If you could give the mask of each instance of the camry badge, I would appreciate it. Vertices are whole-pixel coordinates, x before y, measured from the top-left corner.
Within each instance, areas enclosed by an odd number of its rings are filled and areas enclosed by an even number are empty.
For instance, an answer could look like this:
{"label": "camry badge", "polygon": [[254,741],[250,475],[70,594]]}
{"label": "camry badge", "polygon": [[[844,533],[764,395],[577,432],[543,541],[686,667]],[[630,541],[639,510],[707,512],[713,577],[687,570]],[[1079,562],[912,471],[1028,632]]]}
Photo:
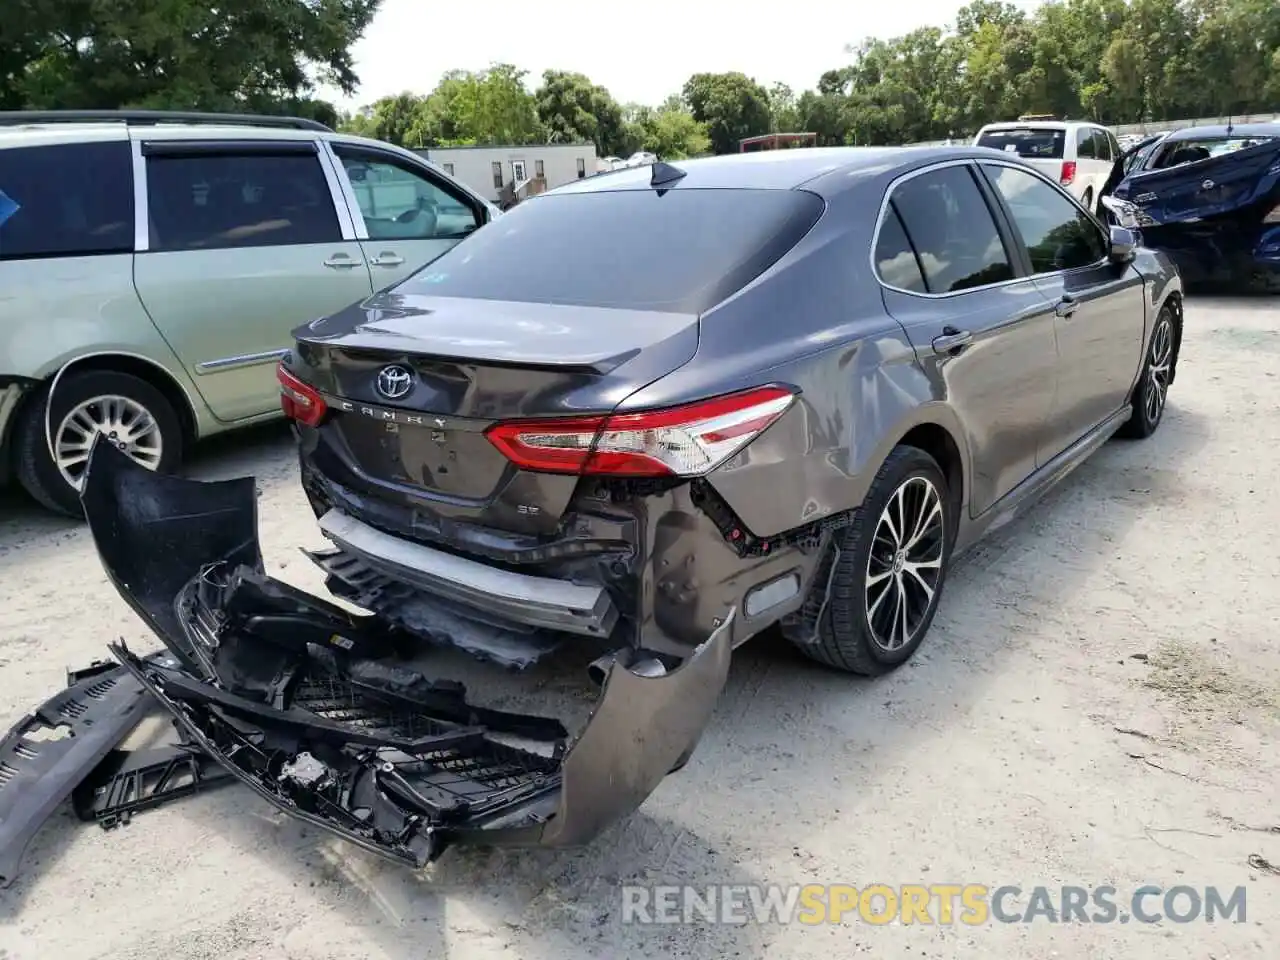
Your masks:
{"label": "camry badge", "polygon": [[411,372],[403,366],[397,365],[390,365],[380,370],[376,377],[375,386],[378,393],[384,397],[392,400],[401,399],[409,393],[412,387],[413,379]]}

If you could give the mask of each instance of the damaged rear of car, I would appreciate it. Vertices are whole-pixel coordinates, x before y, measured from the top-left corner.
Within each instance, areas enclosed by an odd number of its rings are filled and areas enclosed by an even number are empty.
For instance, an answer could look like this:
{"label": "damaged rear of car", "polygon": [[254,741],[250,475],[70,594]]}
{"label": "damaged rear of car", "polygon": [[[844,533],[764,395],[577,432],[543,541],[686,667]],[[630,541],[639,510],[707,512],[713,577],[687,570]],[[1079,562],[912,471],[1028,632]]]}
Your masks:
{"label": "damaged rear of car", "polygon": [[560,719],[489,708],[433,667],[429,649],[425,667],[405,657],[423,653],[419,639],[370,614],[357,614],[266,575],[256,535],[256,491],[252,479],[205,483],[151,473],[106,443],[94,446],[82,501],[105,570],[124,599],[158,636],[172,656],[141,658],[122,643],[111,646],[112,655],[174,719],[184,738],[277,808],[393,860],[420,867],[454,843],[562,846],[587,842],[611,822],[635,809],[695,747],[726,679],[729,660],[728,625],[680,658],[645,663],[621,654],[602,667],[600,697],[583,729],[572,733]]}
{"label": "damaged rear of car", "polygon": [[1176,131],[1154,142],[1145,143],[1132,154],[1133,163],[1104,204],[1120,225],[1140,230],[1144,244],[1167,252],[1175,261],[1188,284],[1240,287],[1262,292],[1280,292],[1280,124],[1257,124],[1215,128],[1194,128]]}
{"label": "damaged rear of car", "polygon": [[297,331],[297,347],[279,369],[285,409],[298,426],[303,485],[332,549],[312,553],[334,593],[403,627],[509,666],[526,668],[574,636],[594,645],[605,662],[619,651],[682,658],[722,624],[729,607],[745,611],[733,630],[735,644],[778,617],[757,619],[779,603],[796,605],[820,557],[781,538],[756,542],[717,491],[728,463],[797,406],[798,387],[746,367],[737,383],[728,361],[719,384],[695,383],[689,396],[656,408],[639,402],[646,387],[667,382],[700,351],[701,318],[775,263],[819,220],[825,205],[817,194],[791,189],[651,189],[649,171],[622,171],[597,180],[634,176],[633,189],[596,185],[580,194],[558,192],[521,205],[511,225],[470,237],[460,255],[439,260],[407,282]]}

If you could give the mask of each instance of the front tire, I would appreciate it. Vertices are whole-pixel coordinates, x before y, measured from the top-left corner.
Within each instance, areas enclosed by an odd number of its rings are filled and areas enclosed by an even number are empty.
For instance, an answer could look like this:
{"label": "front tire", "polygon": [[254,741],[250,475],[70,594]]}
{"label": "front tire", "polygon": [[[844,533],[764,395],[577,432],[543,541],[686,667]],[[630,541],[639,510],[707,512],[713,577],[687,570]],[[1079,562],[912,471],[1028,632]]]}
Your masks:
{"label": "front tire", "polygon": [[1138,383],[1134,388],[1131,404],[1131,416],[1117,432],[1117,436],[1132,439],[1144,439],[1152,435],[1160,425],[1167,402],[1167,393],[1173,377],[1174,349],[1176,334],[1174,313],[1166,303],[1159,311]]}
{"label": "front tire", "polygon": [[[20,483],[35,500],[50,510],[73,517],[83,517],[79,494],[93,441],[99,434],[148,468],[169,474],[182,460],[183,437],[179,417],[161,391],[138,377],[113,371],[96,370],[67,376],[57,383],[53,398],[29,402],[17,425],[15,436],[15,472]],[[56,455],[51,455],[46,435],[45,406],[49,406],[49,430]]]}
{"label": "front tire", "polygon": [[826,603],[810,635],[800,637],[792,627],[786,631],[793,643],[810,658],[842,671],[864,675],[886,674],[908,660],[923,641],[934,618],[944,585],[955,526],[954,507],[943,471],[932,457],[915,447],[896,447],[879,470],[852,525],[837,531],[832,551],[815,576],[816,590],[827,590]]}

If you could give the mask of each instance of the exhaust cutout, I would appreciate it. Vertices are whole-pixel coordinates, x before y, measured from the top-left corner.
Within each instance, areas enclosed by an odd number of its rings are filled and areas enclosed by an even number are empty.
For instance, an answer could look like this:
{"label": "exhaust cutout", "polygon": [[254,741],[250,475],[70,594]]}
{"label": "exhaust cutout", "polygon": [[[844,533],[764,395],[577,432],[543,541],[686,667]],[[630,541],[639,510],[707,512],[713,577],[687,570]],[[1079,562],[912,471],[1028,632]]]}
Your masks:
{"label": "exhaust cutout", "polygon": [[587,667],[588,676],[597,687],[602,687],[612,666],[618,661],[633,674],[643,677],[662,677],[668,672],[665,663],[653,656],[645,656],[643,651],[637,651],[630,648],[624,648],[604,655],[591,662]]}

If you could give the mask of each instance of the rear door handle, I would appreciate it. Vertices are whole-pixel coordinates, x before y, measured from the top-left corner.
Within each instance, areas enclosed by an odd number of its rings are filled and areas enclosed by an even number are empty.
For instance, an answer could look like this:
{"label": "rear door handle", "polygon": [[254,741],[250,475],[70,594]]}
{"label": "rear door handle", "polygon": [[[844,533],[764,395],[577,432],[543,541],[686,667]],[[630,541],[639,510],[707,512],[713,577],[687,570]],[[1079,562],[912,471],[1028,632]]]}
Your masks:
{"label": "rear door handle", "polygon": [[1074,299],[1068,296],[1064,296],[1059,300],[1055,306],[1055,314],[1061,318],[1069,318],[1076,312],[1078,305]]}
{"label": "rear door handle", "polygon": [[383,253],[369,261],[371,265],[387,267],[396,267],[404,264],[404,259],[392,252],[384,251]]}
{"label": "rear door handle", "polygon": [[353,258],[346,254],[334,254],[322,262],[327,267],[337,269],[349,269],[360,265],[360,261]]}
{"label": "rear door handle", "polygon": [[932,346],[935,352],[941,354],[956,353],[969,345],[974,338],[969,331],[960,331],[950,327],[945,327],[942,334],[932,340]]}

